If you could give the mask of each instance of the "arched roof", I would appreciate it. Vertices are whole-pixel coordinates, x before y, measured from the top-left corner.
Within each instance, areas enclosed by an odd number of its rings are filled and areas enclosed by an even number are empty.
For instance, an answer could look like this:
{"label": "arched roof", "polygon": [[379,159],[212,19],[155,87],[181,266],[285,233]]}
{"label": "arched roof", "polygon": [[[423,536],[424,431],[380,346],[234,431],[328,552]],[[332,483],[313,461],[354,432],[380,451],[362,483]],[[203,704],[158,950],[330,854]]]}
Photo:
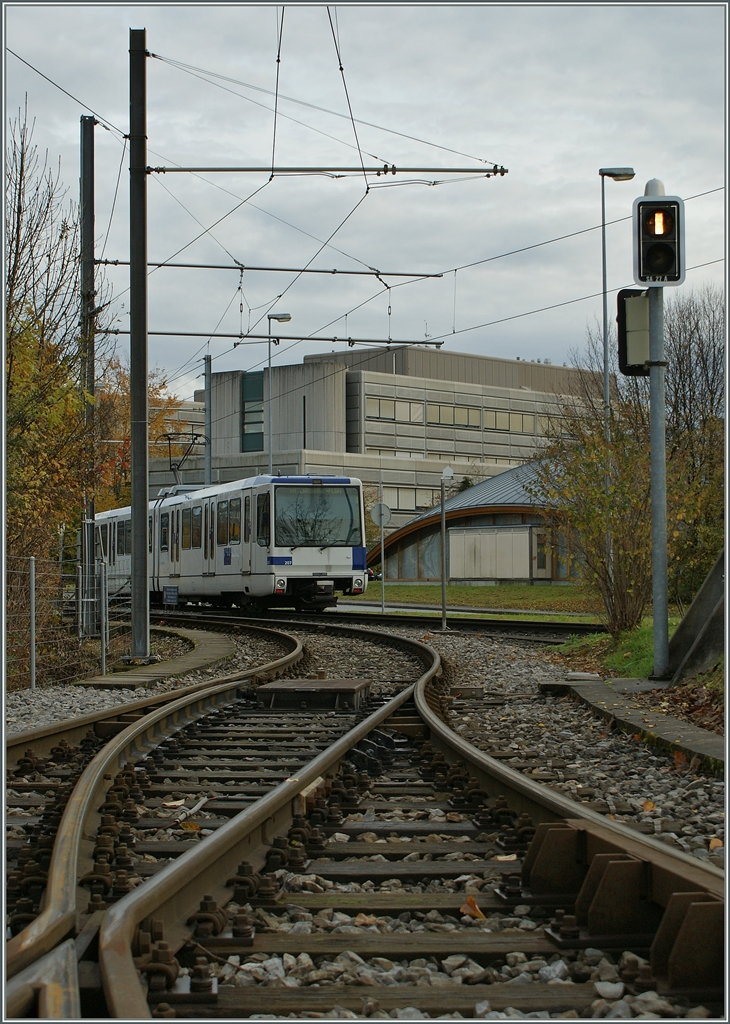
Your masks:
{"label": "arched roof", "polygon": [[[444,503],[446,521],[457,520],[470,515],[500,512],[523,512],[527,510],[541,511],[526,487],[537,479],[538,462],[533,461],[512,468],[456,494]],[[424,527],[441,523],[441,504],[429,509],[408,522],[385,538],[386,549],[408,535],[419,531]],[[368,551],[368,562],[380,562],[380,544]]]}

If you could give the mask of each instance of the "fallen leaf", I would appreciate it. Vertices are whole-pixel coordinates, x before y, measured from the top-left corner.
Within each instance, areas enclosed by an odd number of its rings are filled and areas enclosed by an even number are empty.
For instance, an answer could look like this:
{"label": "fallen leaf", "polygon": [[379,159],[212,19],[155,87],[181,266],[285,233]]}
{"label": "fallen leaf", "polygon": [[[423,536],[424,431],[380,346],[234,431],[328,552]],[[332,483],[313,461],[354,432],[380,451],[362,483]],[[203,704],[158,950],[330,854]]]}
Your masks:
{"label": "fallen leaf", "polygon": [[723,841],[717,837],[713,837],[710,841],[709,846],[710,851],[723,847],[724,845]]}
{"label": "fallen leaf", "polygon": [[167,807],[177,807],[182,806],[185,802],[184,798],[179,800],[171,801],[166,801],[168,802],[163,801],[162,806]]}
{"label": "fallen leaf", "polygon": [[479,919],[486,919],[486,917],[479,908],[473,896],[468,896],[466,903],[460,909],[461,914],[470,916]]}
{"label": "fallen leaf", "polygon": [[673,758],[676,769],[687,763],[687,757],[683,752],[679,751],[674,751]]}
{"label": "fallen leaf", "polygon": [[194,822],[186,821],[179,824],[184,831],[198,832],[202,831],[202,827]]}
{"label": "fallen leaf", "polygon": [[517,861],[517,854],[510,854],[508,855],[501,855],[494,858],[495,861],[502,862]]}
{"label": "fallen leaf", "polygon": [[643,801],[642,807],[644,811],[652,811],[656,809],[656,806],[654,802],[650,800]]}

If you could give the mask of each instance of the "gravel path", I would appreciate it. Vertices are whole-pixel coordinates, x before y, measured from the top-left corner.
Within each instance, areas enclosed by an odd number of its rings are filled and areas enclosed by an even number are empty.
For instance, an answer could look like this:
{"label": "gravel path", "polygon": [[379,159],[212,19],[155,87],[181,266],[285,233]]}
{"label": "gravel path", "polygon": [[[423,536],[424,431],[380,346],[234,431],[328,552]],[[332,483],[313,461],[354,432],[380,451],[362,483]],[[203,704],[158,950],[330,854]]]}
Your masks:
{"label": "gravel path", "polygon": [[[486,691],[482,699],[454,701],[451,727],[484,752],[513,749],[515,763],[530,759],[557,762],[552,769],[521,769],[530,777],[547,783],[565,795],[625,822],[634,822],[660,839],[706,861],[724,866],[724,781],[653,749],[619,731],[608,731],[606,723],[570,697],[550,697],[538,693],[538,682],[563,679],[565,670],[549,661],[543,645],[466,635],[432,634],[418,637],[438,650],[444,662],[446,680],[451,686],[483,685]],[[503,694],[511,698],[502,707],[486,706],[486,700]]]}
{"label": "gravel path", "polygon": [[[243,671],[282,657],[282,648],[275,641],[253,633],[233,637],[236,653],[222,665],[195,671],[179,677],[169,677],[153,685],[137,688],[107,689],[66,684],[12,692],[6,695],[5,704],[6,735],[10,737],[23,731],[90,714],[133,701],[139,700],[205,681],[218,674]],[[174,657],[186,651],[175,648]],[[185,649],[189,649],[189,644],[185,643]]]}

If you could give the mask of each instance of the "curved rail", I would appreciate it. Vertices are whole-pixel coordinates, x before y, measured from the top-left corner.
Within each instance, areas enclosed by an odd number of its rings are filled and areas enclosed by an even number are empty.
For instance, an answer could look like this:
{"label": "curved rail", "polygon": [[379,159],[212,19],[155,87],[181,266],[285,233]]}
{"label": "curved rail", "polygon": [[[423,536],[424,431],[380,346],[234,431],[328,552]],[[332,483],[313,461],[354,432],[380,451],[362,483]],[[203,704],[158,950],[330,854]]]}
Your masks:
{"label": "curved rail", "polygon": [[[88,730],[93,730],[98,723],[121,720],[121,716],[139,716],[156,707],[168,703],[172,700],[208,688],[212,682],[208,680],[137,700],[118,704],[90,714],[69,719],[6,737],[6,764],[13,764],[31,746],[37,754],[46,755],[62,738],[70,745],[76,745],[84,738]],[[247,631],[256,632],[278,640],[282,639],[292,648],[282,658],[245,672],[237,678],[247,678],[253,675],[263,677],[274,676],[302,658],[302,646],[300,641],[284,632],[258,625],[245,625]],[[233,680],[234,674],[219,677],[219,681]],[[211,625],[210,619],[200,624]]]}
{"label": "curved rail", "polygon": [[225,676],[215,684],[207,683],[195,692],[179,696],[125,728],[96,755],[82,774],[68,802],[59,826],[49,867],[44,907],[38,917],[6,944],[6,977],[12,977],[48,952],[70,933],[76,922],[76,894],[80,852],[85,823],[97,812],[93,809],[101,802],[107,772],[120,770],[127,762],[137,760],[157,744],[168,731],[174,731],[206,713],[214,706],[234,700],[236,689],[244,679],[264,674],[277,675],[302,657],[302,644],[293,637],[288,637],[294,646],[289,654],[268,664]]}
{"label": "curved rail", "polygon": [[[320,754],[293,778],[286,781],[219,829],[201,845],[183,855],[162,870],[143,886],[123,898],[106,912],[99,934],[99,959],[105,996],[111,1017],[150,1019],[151,1013],[142,989],[131,951],[133,932],[138,923],[153,914],[165,922],[167,935],[175,942],[175,928],[179,919],[185,920],[195,911],[204,892],[221,898],[229,892],[221,882],[218,887],[200,878],[201,871],[215,865],[216,873],[223,879],[235,873],[236,866],[244,856],[249,859],[264,847],[286,818],[293,800],[338,764],[355,744],[406,702],[413,693],[412,684]],[[396,638],[428,663],[418,682],[424,685],[442,671],[438,653],[420,642]],[[166,907],[170,914],[165,921]]]}
{"label": "curved rail", "polygon": [[414,699],[418,712],[430,731],[431,745],[442,751],[447,759],[455,755],[470,765],[475,774],[493,789],[495,780],[516,810],[530,815],[535,823],[563,820],[580,820],[615,837],[624,848],[639,851],[642,858],[652,863],[655,870],[675,876],[681,874],[682,878],[720,897],[724,895],[724,872],[713,865],[701,862],[689,855],[671,848],[657,839],[641,834],[624,824],[610,819],[575,802],[544,785],[533,781],[473,746],[450,729],[433,711],[428,701],[427,684],[420,679],[415,686]]}

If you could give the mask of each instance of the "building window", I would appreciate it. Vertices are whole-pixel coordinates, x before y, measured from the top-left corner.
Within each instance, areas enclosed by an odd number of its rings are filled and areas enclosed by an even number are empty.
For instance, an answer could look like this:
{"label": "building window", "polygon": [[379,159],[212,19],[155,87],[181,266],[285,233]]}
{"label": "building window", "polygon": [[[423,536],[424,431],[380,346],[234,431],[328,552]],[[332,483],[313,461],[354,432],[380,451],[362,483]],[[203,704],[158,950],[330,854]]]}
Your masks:
{"label": "building window", "polygon": [[406,422],[423,423],[423,402],[395,401],[395,419],[400,422]]}
{"label": "building window", "polygon": [[425,488],[395,487],[383,487],[383,501],[391,508],[398,511],[412,512],[417,510],[421,510],[431,507],[439,497],[441,493]]}
{"label": "building window", "polygon": [[454,421],[454,407],[451,405],[445,405],[427,404],[427,423],[432,424],[453,425]]}
{"label": "building window", "polygon": [[454,410],[454,423],[458,426],[473,428],[479,428],[481,425],[481,417],[479,409],[470,407],[456,406]]}
{"label": "building window", "polygon": [[383,399],[368,397],[366,400],[366,415],[368,418],[383,419],[393,421],[395,418],[395,402],[391,399]]}
{"label": "building window", "polygon": [[264,430],[263,371],[249,372],[242,375],[242,445],[241,450],[245,452],[264,451]]}

